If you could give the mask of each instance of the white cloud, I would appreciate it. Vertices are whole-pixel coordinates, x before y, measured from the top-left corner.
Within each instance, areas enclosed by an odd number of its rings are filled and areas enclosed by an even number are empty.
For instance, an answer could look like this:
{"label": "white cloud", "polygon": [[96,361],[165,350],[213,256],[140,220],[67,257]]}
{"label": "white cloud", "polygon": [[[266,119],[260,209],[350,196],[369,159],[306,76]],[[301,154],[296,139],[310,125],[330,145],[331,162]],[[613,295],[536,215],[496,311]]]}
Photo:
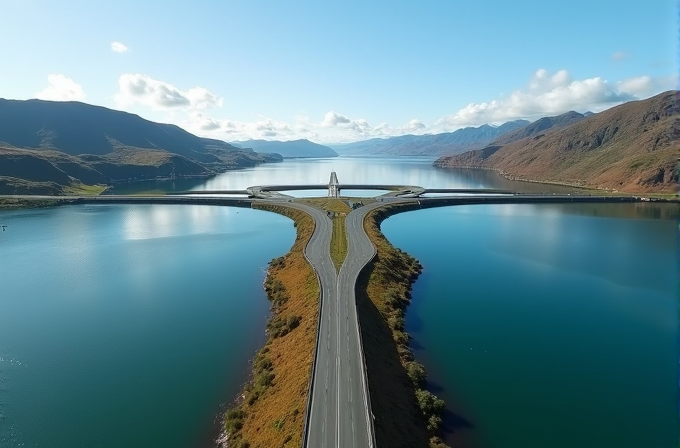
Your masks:
{"label": "white cloud", "polygon": [[122,107],[140,104],[157,110],[178,108],[183,109],[201,110],[223,106],[223,100],[206,89],[201,87],[194,87],[184,92],[170,84],[142,74],[124,74],[119,77],[119,92],[115,97],[116,102]]}
{"label": "white cloud", "polygon": [[325,119],[321,122],[321,126],[326,127],[334,127],[343,124],[350,124],[350,119],[344,115],[337,113],[333,111],[330,111],[325,114]]}
{"label": "white cloud", "polygon": [[617,51],[619,52],[616,52],[611,55],[611,59],[614,61],[620,61],[625,59],[629,57],[629,55],[627,52],[621,51]]}
{"label": "white cloud", "polygon": [[301,138],[309,138],[314,139],[319,136],[315,132],[300,125],[292,125],[288,123],[265,117],[253,122],[244,122],[222,119],[211,118],[201,111],[195,111],[189,114],[189,119],[181,125],[191,132],[204,136],[223,139],[227,141],[234,141],[252,139],[266,139],[289,140]]}
{"label": "white cloud", "polygon": [[[382,123],[376,126],[372,126],[366,119],[361,118],[353,119],[334,111],[329,111],[325,115],[322,121],[311,127],[316,127],[318,133],[325,141],[332,142],[337,142],[352,141],[377,137],[386,137],[398,135],[409,132],[417,132],[425,130],[426,126],[419,120],[413,119],[402,128],[393,128],[387,123]],[[308,125],[310,124],[309,120],[305,118],[304,123]]]}
{"label": "white cloud", "polygon": [[412,119],[402,127],[402,130],[407,133],[412,133],[420,131],[426,129],[427,126],[421,121],[417,119]]}
{"label": "white cloud", "polygon": [[478,126],[486,123],[497,124],[516,119],[534,119],[561,114],[570,110],[598,112],[626,101],[645,98],[676,86],[678,82],[677,77],[657,78],[642,76],[611,83],[599,76],[575,81],[565,69],[552,73],[542,69],[536,71],[529,79],[526,86],[488,102],[472,103],[452,114],[436,121],[430,126],[415,118],[400,126],[394,127],[387,123],[381,123],[375,126],[363,118],[354,118],[332,110],[322,116],[311,117],[300,111],[291,122],[281,121],[261,115],[252,121],[238,121],[210,116],[209,109],[221,106],[223,100],[204,88],[198,87],[183,91],[167,83],[142,75],[125,74],[120,77],[120,92],[116,99],[123,104],[138,103],[169,112],[169,120],[198,135],[232,141],[253,139],[290,140],[305,138],[318,142],[337,143],[402,135],[446,132],[469,126]]}
{"label": "white cloud", "polygon": [[177,123],[190,131],[203,136],[221,139],[228,141],[235,141],[251,139],[290,140],[306,138],[318,142],[340,142],[353,141],[370,138],[398,135],[403,133],[400,128],[392,128],[386,122],[374,127],[365,119],[351,119],[344,115],[334,112],[327,113],[322,122],[314,122],[305,115],[296,115],[294,124],[265,117],[253,122],[244,122],[225,119],[216,119],[208,116],[202,111],[194,111],[189,113],[189,119],[183,123]]}
{"label": "white cloud", "polygon": [[111,50],[117,53],[126,53],[129,49],[126,45],[120,42],[116,41],[115,41],[110,44],[111,48]]}
{"label": "white cloud", "polygon": [[434,127],[438,132],[455,129],[465,126],[475,126],[487,123],[499,123],[522,118],[534,119],[564,113],[570,110],[583,111],[589,110],[600,111],[626,101],[644,98],[664,90],[663,86],[669,82],[658,82],[649,77],[635,78],[612,84],[599,76],[582,80],[573,80],[566,70],[561,70],[552,75],[547,70],[541,69],[533,74],[526,89],[516,90],[507,96],[487,102],[469,104],[457,112],[436,121]]}
{"label": "white cloud", "polygon": [[655,78],[648,76],[642,76],[627,79],[617,83],[617,88],[621,91],[627,92],[641,99],[646,98],[667,90],[677,89],[678,83],[678,79],[674,76],[670,76]]}
{"label": "white cloud", "polygon": [[47,78],[48,80],[48,86],[41,91],[35,94],[36,98],[44,100],[61,101],[80,101],[85,98],[85,94],[81,85],[78,84],[71,79],[62,74],[49,74]]}

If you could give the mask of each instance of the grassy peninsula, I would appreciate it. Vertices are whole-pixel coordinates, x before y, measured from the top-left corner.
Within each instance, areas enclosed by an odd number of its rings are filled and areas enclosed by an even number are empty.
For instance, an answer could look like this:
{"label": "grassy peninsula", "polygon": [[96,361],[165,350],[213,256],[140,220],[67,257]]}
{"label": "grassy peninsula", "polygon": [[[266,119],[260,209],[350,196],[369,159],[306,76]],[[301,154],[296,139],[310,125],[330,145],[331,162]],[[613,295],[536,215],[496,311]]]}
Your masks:
{"label": "grassy peninsula", "polygon": [[317,324],[319,289],[316,276],[304,257],[304,249],[315,228],[312,218],[303,212],[275,206],[259,205],[254,207],[288,216],[295,221],[297,236],[291,251],[286,255],[270,262],[264,286],[271,304],[272,315],[267,324],[268,340],[252,361],[252,375],[236,404],[224,416],[224,435],[220,440],[223,446],[237,448],[300,447],[302,438],[309,380],[315,345]]}
{"label": "grassy peninsula", "polygon": [[[289,254],[271,261],[264,285],[273,312],[267,324],[268,341],[252,360],[252,375],[237,402],[224,416],[224,434],[219,442],[230,448],[283,447],[300,447],[316,335],[319,291],[316,276],[304,257],[304,249],[314,230],[314,221],[304,212],[271,205],[259,205],[258,208],[282,214],[293,219],[297,228],[296,240]],[[370,393],[378,447],[402,447],[447,448],[436,435],[445,405],[443,401],[425,389],[426,372],[423,366],[415,361],[409,346],[409,336],[404,330],[405,311],[410,301],[411,286],[423,268],[416,259],[391,245],[380,231],[380,223],[390,215],[416,208],[413,204],[381,208],[367,215],[364,226],[377,251],[376,257],[363,271],[357,284],[357,304],[366,358]],[[345,214],[350,211],[348,205],[337,199],[311,199],[303,201],[328,211],[334,221],[331,253],[338,269],[346,256],[347,244],[344,229]]]}

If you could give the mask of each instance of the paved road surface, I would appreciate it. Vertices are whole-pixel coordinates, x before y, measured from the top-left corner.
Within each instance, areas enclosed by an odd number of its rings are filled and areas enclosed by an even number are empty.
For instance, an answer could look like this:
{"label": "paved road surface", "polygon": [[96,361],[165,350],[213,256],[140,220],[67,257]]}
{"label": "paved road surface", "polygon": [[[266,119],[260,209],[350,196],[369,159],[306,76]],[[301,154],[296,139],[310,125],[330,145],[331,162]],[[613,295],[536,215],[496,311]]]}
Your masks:
{"label": "paved road surface", "polygon": [[[362,349],[359,333],[354,294],[354,285],[360,269],[373,257],[373,248],[364,233],[365,240],[360,242],[350,239],[348,257],[338,276],[330,256],[330,239],[332,232],[332,223],[325,213],[315,208],[297,203],[278,203],[281,205],[305,211],[313,217],[316,227],[304,253],[318,274],[322,294],[314,369],[311,381],[310,399],[305,437],[305,448],[350,447],[364,448],[374,446],[372,419],[369,409]],[[356,223],[352,234],[357,235]],[[359,219],[359,228],[363,219]]]}

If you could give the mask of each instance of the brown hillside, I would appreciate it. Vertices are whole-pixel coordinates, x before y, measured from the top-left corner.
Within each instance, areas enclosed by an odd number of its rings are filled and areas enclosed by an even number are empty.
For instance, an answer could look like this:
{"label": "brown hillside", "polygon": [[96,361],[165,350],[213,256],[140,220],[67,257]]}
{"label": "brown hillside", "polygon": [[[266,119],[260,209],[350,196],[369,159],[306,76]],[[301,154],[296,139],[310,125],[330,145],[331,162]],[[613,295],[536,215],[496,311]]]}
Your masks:
{"label": "brown hillside", "polygon": [[673,192],[678,178],[676,167],[680,153],[680,123],[675,104],[676,91],[669,91],[646,100],[630,102],[583,119],[567,127],[553,130],[501,146],[496,146],[438,159],[434,165],[442,167],[482,167],[496,169],[509,176],[548,182],[555,182],[629,192]]}

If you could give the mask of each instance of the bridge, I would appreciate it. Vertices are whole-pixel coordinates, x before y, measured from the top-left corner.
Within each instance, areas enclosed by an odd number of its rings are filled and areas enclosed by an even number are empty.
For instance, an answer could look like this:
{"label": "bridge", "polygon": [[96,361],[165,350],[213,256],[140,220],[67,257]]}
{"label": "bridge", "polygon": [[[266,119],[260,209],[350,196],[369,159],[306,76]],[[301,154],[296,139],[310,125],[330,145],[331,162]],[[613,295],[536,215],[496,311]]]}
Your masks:
{"label": "bridge", "polygon": [[331,174],[329,183],[328,188],[328,196],[334,198],[338,198],[340,193],[339,183],[337,177],[336,172],[332,171]]}
{"label": "bridge", "polygon": [[[126,196],[121,195],[99,196],[0,196],[0,199],[51,200],[59,204],[194,204],[223,206],[250,207],[255,203],[269,203],[301,210],[314,218],[315,230],[305,249],[305,256],[317,274],[321,293],[315,352],[310,380],[302,448],[347,447],[375,448],[376,444],[367,373],[356,306],[355,286],[359,274],[375,255],[375,250],[362,225],[367,213],[385,206],[398,204],[404,206],[404,210],[444,206],[478,204],[577,203],[617,203],[650,202],[645,198],[630,196],[545,195],[523,194],[500,190],[476,189],[428,189],[412,186],[376,185],[341,185],[332,174],[329,185],[323,185],[330,197],[338,197],[341,188],[390,190],[376,201],[352,211],[346,216],[347,257],[337,274],[330,257],[331,221],[323,211],[282,194],[278,191],[305,189],[319,189],[320,185],[306,185],[255,187],[242,190],[191,191],[168,195]],[[429,192],[450,193],[450,196],[429,198],[420,196]],[[220,194],[247,194],[251,197],[219,197]],[[679,200],[658,200],[654,202],[679,202]]]}

